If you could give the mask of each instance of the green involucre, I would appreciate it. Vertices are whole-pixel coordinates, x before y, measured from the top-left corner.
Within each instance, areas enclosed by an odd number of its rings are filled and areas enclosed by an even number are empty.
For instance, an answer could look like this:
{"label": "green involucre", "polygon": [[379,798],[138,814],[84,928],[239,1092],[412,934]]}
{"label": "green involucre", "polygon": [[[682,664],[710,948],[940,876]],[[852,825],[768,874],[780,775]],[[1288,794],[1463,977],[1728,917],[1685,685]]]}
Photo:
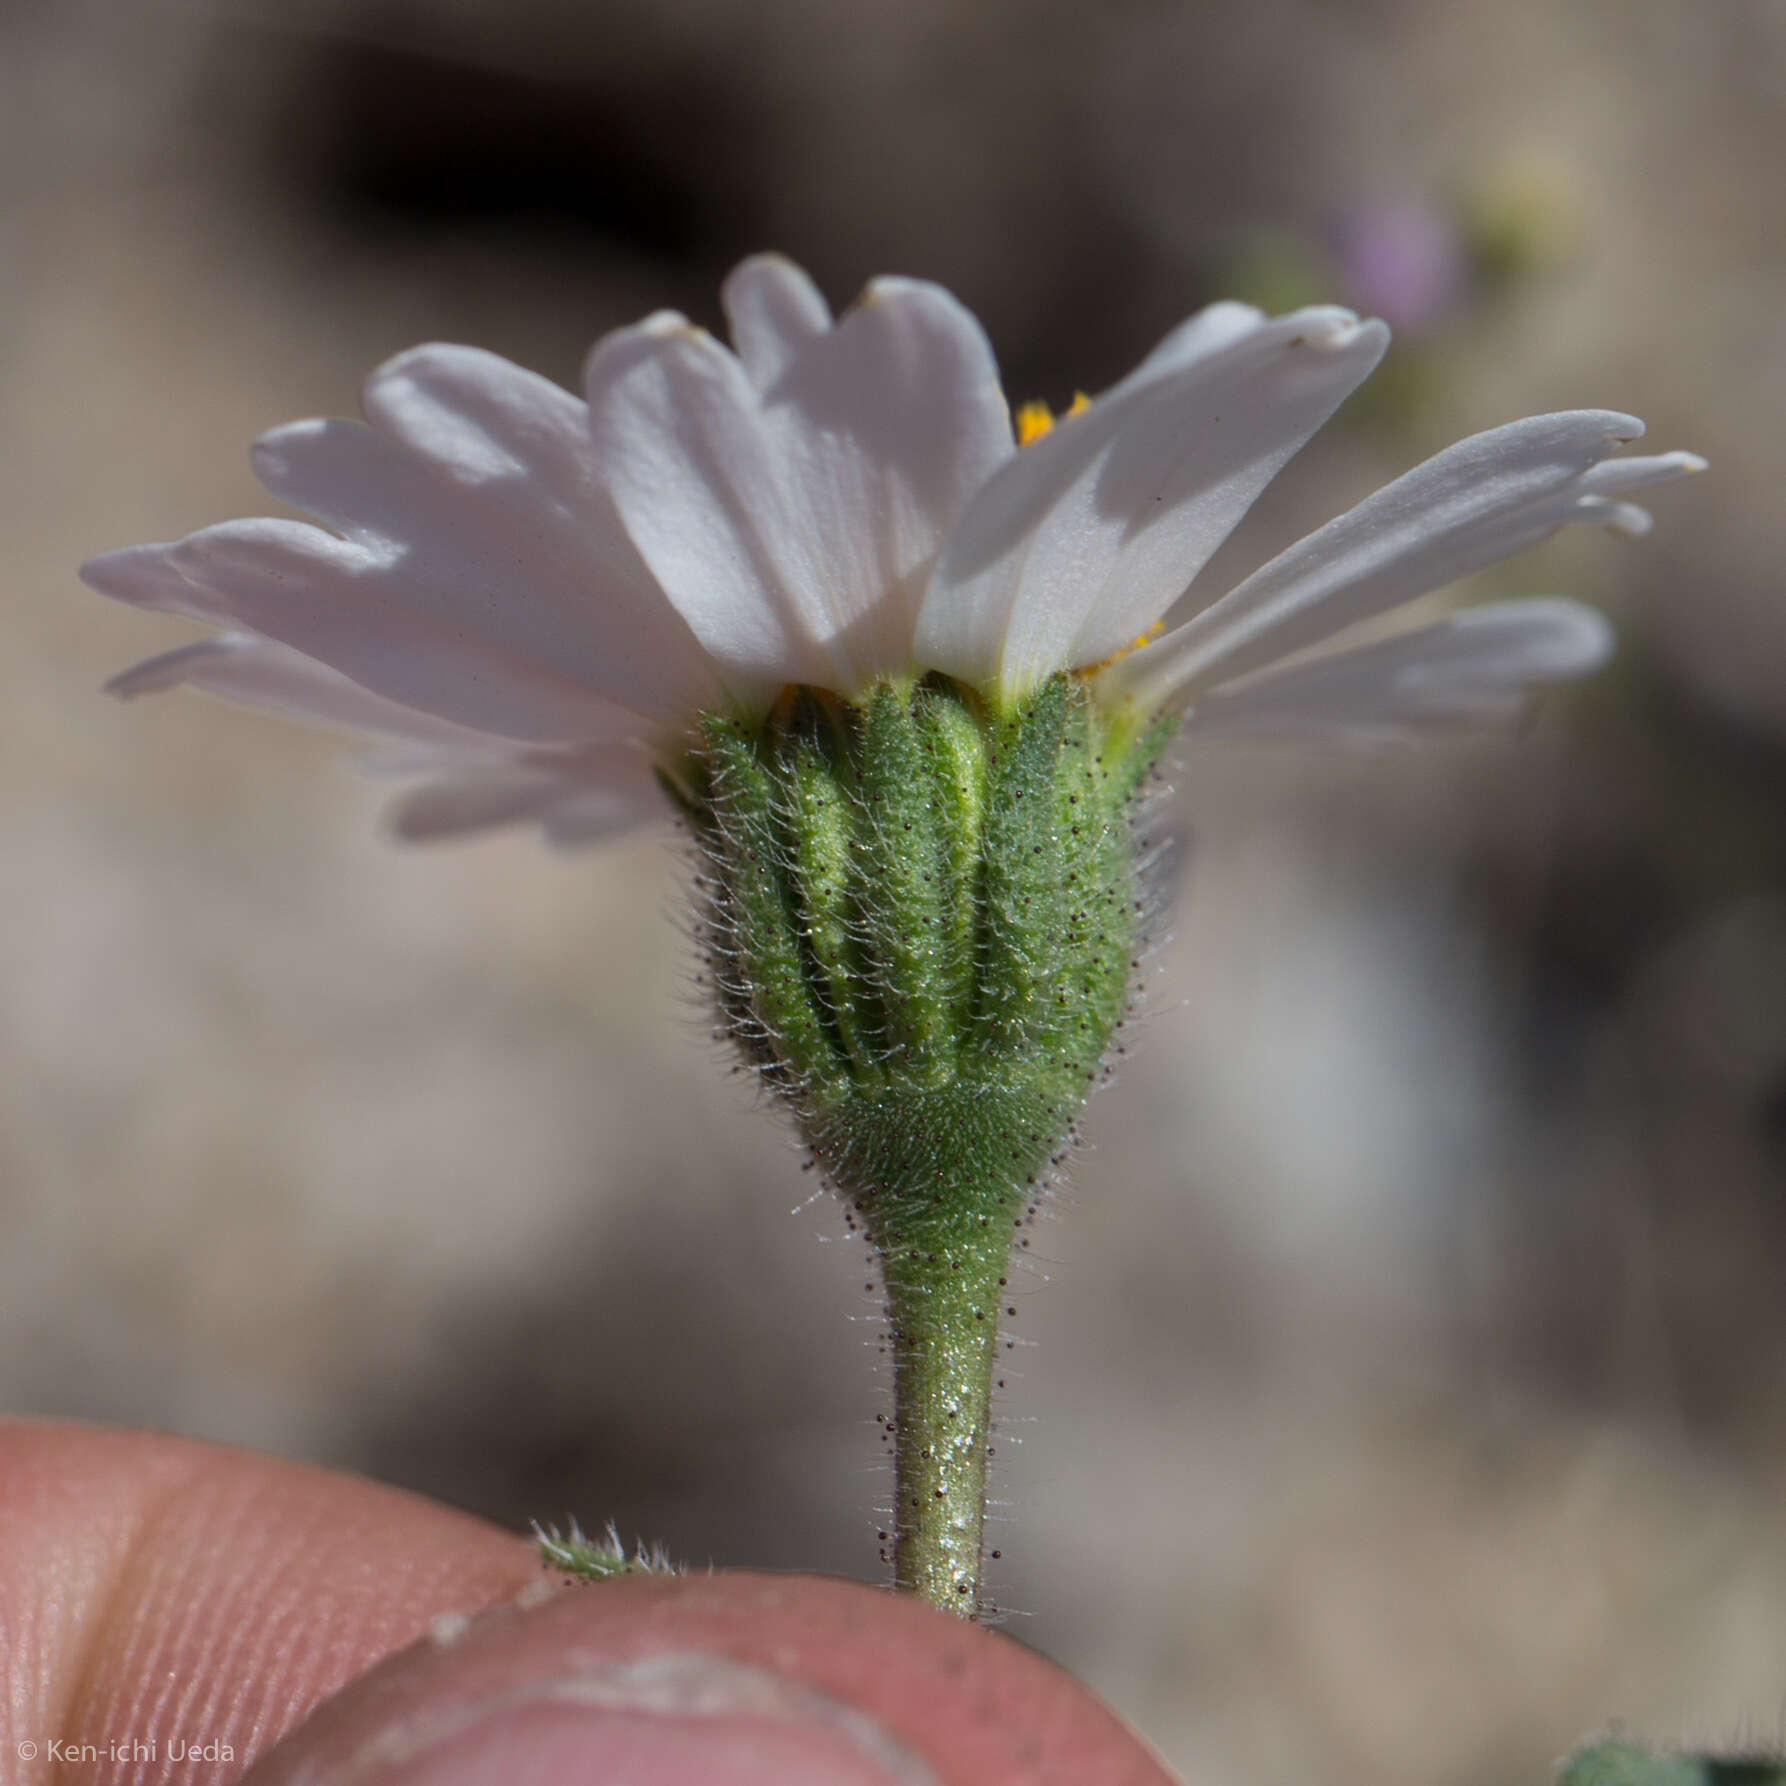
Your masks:
{"label": "green involucre", "polygon": [[[989,715],[971,692],[937,678],[915,685],[880,684],[862,708],[810,690],[794,691],[759,725],[710,716],[687,778],[708,869],[701,882],[709,966],[726,1025],[806,1124],[829,1136],[840,1121],[858,1141],[849,1158],[817,1150],[847,1194],[874,1200],[900,1188],[888,1176],[914,1170],[898,1119],[875,1143],[856,1134],[865,1116],[933,1093],[1018,1095],[1051,1117],[1056,1142],[1083,1098],[1128,999],[1136,924],[1131,815],[1134,795],[1164,740],[1159,729],[1111,754],[1107,728],[1080,678],[1061,675],[1010,718]],[[968,1124],[946,1149],[979,1178],[1025,1176],[1053,1147],[1026,1147],[1028,1116],[1011,1139],[996,1122]]]}
{"label": "green involucre", "polygon": [[723,1023],[770,1088],[790,1105],[814,1154],[875,1245],[885,1276],[896,1370],[896,1571],[901,1584],[969,1613],[978,1606],[989,1393],[1012,1238],[1055,1167],[1129,1003],[1145,901],[1134,868],[1136,795],[1172,727],[1117,738],[1080,677],[1059,674],[1017,711],[1002,715],[947,678],[880,685],[858,706],[816,690],[792,690],[761,723],[709,716],[683,781],[706,862],[699,882],[708,970]]}

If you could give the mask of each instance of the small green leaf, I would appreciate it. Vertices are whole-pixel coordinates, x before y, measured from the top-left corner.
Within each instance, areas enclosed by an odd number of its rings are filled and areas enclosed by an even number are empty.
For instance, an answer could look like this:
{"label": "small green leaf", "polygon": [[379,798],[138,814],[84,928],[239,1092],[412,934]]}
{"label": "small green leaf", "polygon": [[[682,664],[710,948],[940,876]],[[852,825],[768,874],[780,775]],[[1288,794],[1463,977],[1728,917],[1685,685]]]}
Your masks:
{"label": "small green leaf", "polygon": [[1722,1758],[1700,1754],[1659,1754],[1622,1741],[1610,1740],[1587,1745],[1563,1764],[1558,1786],[1786,1786],[1786,1766],[1779,1759],[1755,1757]]}

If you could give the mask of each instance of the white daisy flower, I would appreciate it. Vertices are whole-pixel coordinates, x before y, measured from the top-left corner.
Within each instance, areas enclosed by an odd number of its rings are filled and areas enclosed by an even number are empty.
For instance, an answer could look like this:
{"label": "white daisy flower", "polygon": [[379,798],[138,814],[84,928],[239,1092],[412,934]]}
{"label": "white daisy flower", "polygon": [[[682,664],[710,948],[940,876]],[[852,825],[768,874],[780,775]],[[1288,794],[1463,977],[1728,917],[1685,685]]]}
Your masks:
{"label": "white daisy flower", "polygon": [[251,518],[95,558],[81,575],[104,594],[227,629],[123,673],[110,686],[121,695],[181,685],[392,742],[379,766],[421,778],[395,810],[401,834],[438,837],[528,819],[561,844],[585,843],[665,810],[652,767],[684,752],[699,714],[762,715],[789,684],[860,698],[878,682],[942,671],[1007,709],[1062,671],[1083,672],[1100,704],[1135,717],[1182,711],[1188,734],[1377,741],[1518,713],[1533,686],[1595,668],[1611,648],[1601,616],[1570,601],[1495,602],[1388,640],[1307,658],[1306,649],[1581,520],[1641,533],[1649,519],[1624,493],[1702,468],[1695,455],[1619,456],[1643,425],[1606,410],[1536,417],[1468,439],[1417,468],[1224,592],[1199,575],[1260,492],[1380,359],[1387,328],[1328,306],[1273,319],[1238,303],[1215,304],[1176,328],[1126,379],[1019,450],[991,348],[974,317],[936,285],[882,278],[836,323],[811,280],[784,258],[760,255],[736,268],[723,289],[733,349],[668,311],[605,337],[588,356],[582,400],[488,352],[424,345],[385,364],[364,388],[365,423],[315,419],[275,429],[255,446],[254,467],[269,491],[323,523]]}
{"label": "white daisy flower", "polygon": [[604,338],[588,359],[584,401],[485,352],[441,345],[401,355],[368,382],[365,424],[315,420],[275,430],[255,450],[261,481],[325,525],[249,519],[93,560],[82,574],[104,593],[227,629],[125,673],[121,694],[182,684],[385,739],[383,767],[422,778],[397,808],[402,832],[438,836],[528,818],[566,844],[601,836],[662,808],[653,774],[683,806],[704,855],[697,885],[706,973],[720,1020],[764,1083],[782,1097],[881,1262],[893,1362],[895,1502],[884,1534],[898,1585],[970,1617],[980,1605],[989,1420],[1010,1258],[1120,1040],[1149,909],[1138,791],[1169,732],[1379,742],[1516,713],[1533,686],[1594,667],[1610,649],[1603,619],[1570,601],[1501,602],[1364,645],[1339,635],[1577,520],[1644,529],[1625,492],[1699,468],[1693,456],[1619,457],[1642,424],[1600,410],[1536,418],[1463,441],[1222,591],[1205,588],[1204,568],[1264,487],[1377,363],[1388,330],[1331,307],[1275,319],[1226,303],[1191,317],[1115,388],[1055,423],[1025,413],[1020,446],[984,333],[936,286],[883,279],[838,323],[797,268],[766,256],[743,263],[724,288],[733,350],[669,313]]}

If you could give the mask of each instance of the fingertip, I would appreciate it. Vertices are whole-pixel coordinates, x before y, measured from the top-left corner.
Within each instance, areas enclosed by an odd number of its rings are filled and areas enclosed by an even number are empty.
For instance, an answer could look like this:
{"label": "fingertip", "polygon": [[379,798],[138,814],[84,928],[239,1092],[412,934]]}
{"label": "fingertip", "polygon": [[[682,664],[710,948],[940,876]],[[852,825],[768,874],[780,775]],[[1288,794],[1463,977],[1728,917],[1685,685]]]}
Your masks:
{"label": "fingertip", "polygon": [[[811,1577],[637,1578],[560,1592],[527,1543],[470,1517],[378,1484],[192,1441],[82,1427],[0,1424],[0,1626],[9,1632],[10,1744],[56,1738],[99,1746],[83,1777],[106,1786],[225,1786],[251,1765],[254,1786],[326,1780],[385,1786],[505,1786],[535,1764],[568,1786],[636,1779],[865,1786],[1171,1786],[1166,1771],[1096,1698],[1044,1659],[995,1634],[874,1588]],[[59,1763],[43,1758],[18,1786],[53,1778]]]}
{"label": "fingertip", "polygon": [[685,1780],[884,1786],[1168,1786],[1171,1777],[1110,1711],[1049,1661],[999,1635],[879,1590],[838,1580],[736,1573],[704,1577],[626,1579],[559,1595],[535,1607],[504,1607],[394,1657],[323,1707],[255,1770],[250,1786],[291,1786],[321,1780],[367,1786],[474,1786],[523,1776],[593,1786],[643,1779],[662,1786]]}
{"label": "fingertip", "polygon": [[[442,1613],[477,1611],[539,1577],[530,1545],[467,1515],[388,1487],[256,1454],[173,1437],[78,1426],[0,1423],[0,1629],[8,1630],[14,1740],[114,1742],[120,1734],[161,1748],[177,1735],[227,1748],[235,1759],[214,1777],[230,1777],[331,1692],[419,1635]],[[95,1778],[116,1782],[138,1778],[128,1754],[101,1759]]]}

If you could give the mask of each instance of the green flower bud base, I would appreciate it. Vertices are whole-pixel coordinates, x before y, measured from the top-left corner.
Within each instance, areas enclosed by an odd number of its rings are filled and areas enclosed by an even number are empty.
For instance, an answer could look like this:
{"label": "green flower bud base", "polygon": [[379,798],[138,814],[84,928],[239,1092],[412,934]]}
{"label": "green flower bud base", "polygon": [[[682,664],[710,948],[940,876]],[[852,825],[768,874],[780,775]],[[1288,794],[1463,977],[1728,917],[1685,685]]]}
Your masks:
{"label": "green flower bud base", "polygon": [[705,859],[698,881],[708,978],[725,1028],[772,1091],[790,1106],[813,1153],[881,1261],[895,1370],[893,1558],[896,1585],[970,1617],[979,1613],[990,1402],[1008,1302],[1010,1251],[1066,1150],[1084,1100],[1097,1083],[1130,1000],[1147,903],[1137,862],[1139,794],[1172,725],[1119,732],[1077,675],[1059,675],[1007,712],[945,678],[879,685],[860,706],[811,689],[790,690],[762,723],[711,716],[674,792],[689,815]]}

